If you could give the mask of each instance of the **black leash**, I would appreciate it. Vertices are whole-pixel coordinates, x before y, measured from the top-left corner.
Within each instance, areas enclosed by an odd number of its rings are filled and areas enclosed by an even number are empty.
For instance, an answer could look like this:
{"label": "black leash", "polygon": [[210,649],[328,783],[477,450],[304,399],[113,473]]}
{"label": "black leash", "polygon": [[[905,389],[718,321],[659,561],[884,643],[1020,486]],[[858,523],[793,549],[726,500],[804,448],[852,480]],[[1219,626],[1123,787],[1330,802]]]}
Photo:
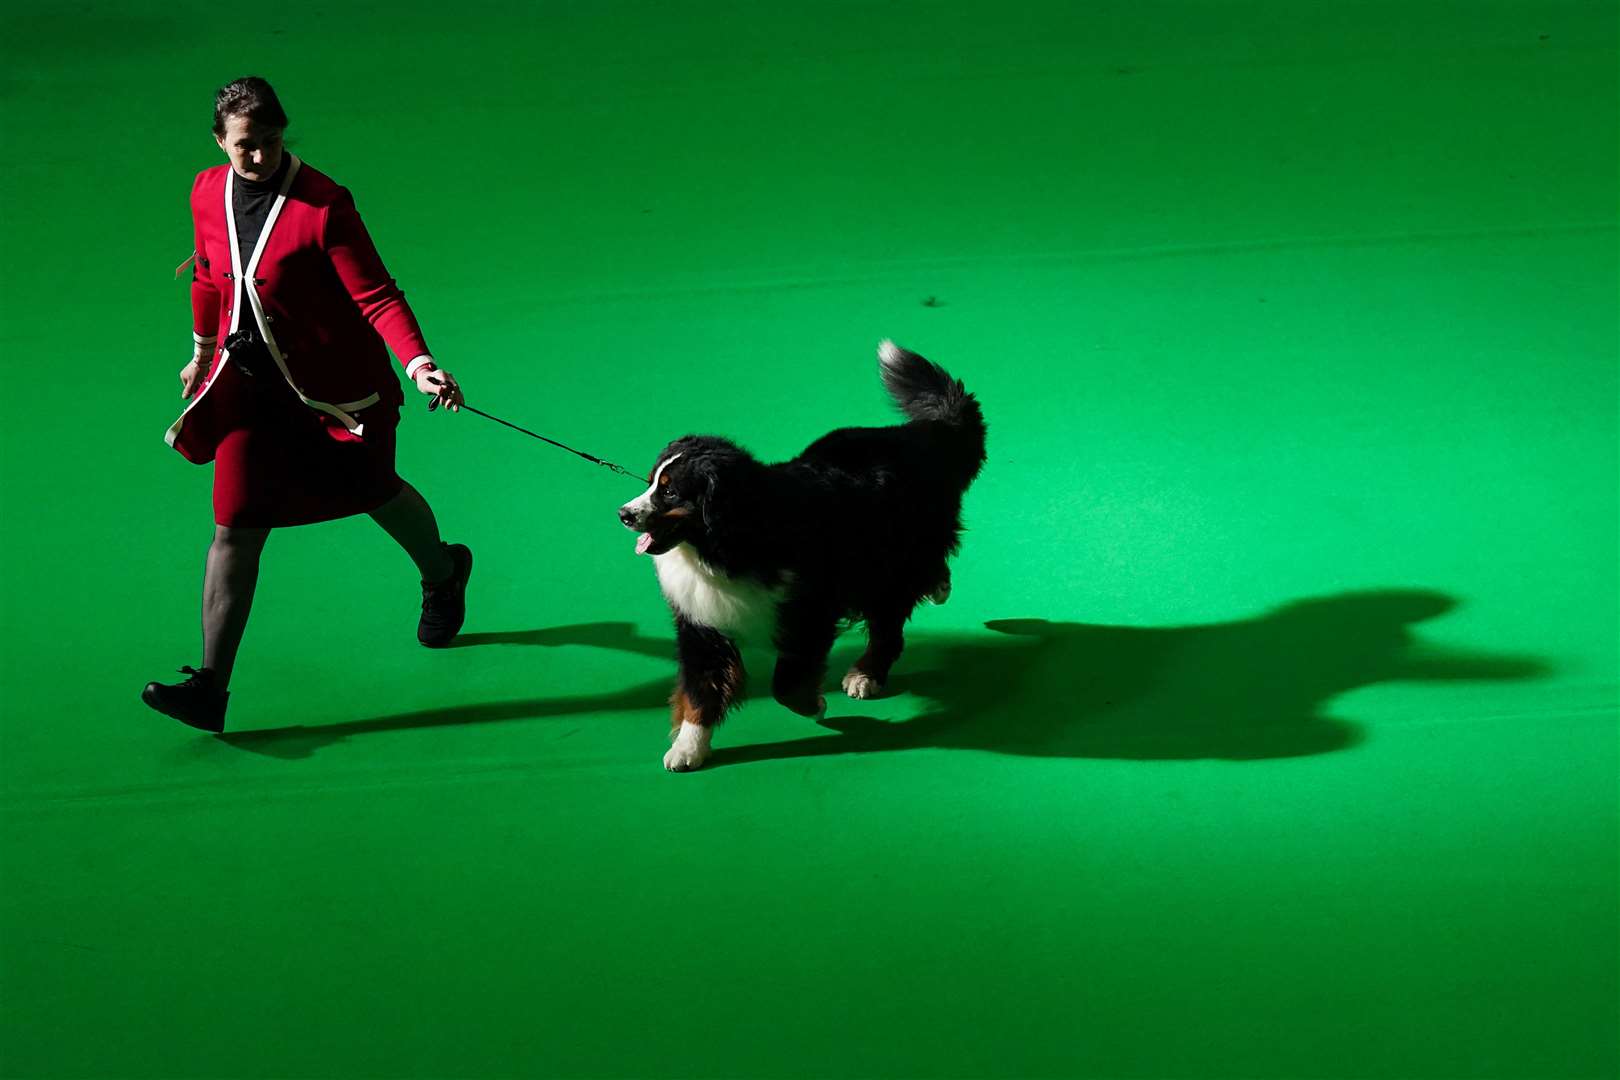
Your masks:
{"label": "black leash", "polygon": [[[643,483],[649,483],[648,478],[638,475],[622,466],[581,451],[468,405],[463,402],[460,407],[481,416],[573,454],[595,464],[606,468],[611,472],[631,478]],[[428,405],[428,411],[432,411],[440,404],[440,399],[436,396]],[[441,379],[429,376],[428,382],[440,386],[444,385]]]}

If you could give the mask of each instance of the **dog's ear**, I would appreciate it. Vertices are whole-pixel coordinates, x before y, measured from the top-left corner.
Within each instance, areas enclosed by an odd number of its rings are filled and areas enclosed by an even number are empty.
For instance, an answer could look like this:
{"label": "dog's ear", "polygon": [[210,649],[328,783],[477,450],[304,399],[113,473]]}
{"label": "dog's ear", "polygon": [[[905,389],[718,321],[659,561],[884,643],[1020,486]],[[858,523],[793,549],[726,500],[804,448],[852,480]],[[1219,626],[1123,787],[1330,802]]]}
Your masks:
{"label": "dog's ear", "polygon": [[688,468],[693,488],[700,492],[696,499],[705,528],[709,532],[711,543],[758,528],[760,517],[760,496],[763,492],[761,468],[747,451],[728,445],[705,450],[693,458]]}
{"label": "dog's ear", "polygon": [[699,503],[704,526],[712,532],[722,527],[726,517],[725,508],[727,497],[724,487],[722,463],[715,454],[704,454],[693,462],[691,472],[701,485]]}

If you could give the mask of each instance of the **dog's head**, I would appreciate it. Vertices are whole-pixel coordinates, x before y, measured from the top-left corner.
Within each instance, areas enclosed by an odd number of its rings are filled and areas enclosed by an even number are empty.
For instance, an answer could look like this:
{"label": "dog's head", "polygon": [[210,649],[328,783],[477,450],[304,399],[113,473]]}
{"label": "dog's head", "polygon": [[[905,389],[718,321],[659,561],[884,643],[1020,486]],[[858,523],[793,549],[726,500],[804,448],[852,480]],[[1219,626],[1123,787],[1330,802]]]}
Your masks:
{"label": "dog's head", "polygon": [[649,487],[642,495],[620,507],[617,516],[626,527],[642,534],[635,548],[638,554],[661,555],[683,542],[693,543],[702,550],[706,538],[723,524],[724,507],[727,503],[727,479],[751,460],[746,453],[730,441],[710,436],[686,436],[670,444],[658,457]]}

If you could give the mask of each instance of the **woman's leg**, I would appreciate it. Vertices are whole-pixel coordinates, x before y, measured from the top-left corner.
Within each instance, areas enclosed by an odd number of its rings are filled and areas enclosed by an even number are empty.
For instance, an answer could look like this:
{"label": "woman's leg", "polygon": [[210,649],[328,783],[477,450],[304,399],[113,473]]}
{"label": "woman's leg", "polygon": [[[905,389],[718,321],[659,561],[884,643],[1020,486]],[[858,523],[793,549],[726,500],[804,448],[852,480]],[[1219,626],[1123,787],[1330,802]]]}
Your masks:
{"label": "woman's leg", "polygon": [[269,528],[248,528],[218,525],[206,561],[202,608],[203,666],[213,672],[213,683],[220,691],[227,688],[251,607],[259,571],[260,556],[270,532]]}
{"label": "woman's leg", "polygon": [[408,483],[403,483],[399,494],[370,515],[406,551],[415,563],[422,580],[422,609],[417,631],[418,642],[434,648],[447,646],[459,632],[465,620],[465,591],[472,568],[472,553],[464,544],[445,544],[441,539],[434,514],[422,496]]}
{"label": "woman's leg", "polygon": [[431,508],[417,490],[407,482],[403,482],[400,492],[384,505],[370,512],[370,516],[403,548],[417,566],[421,579],[428,584],[448,580],[456,569],[452,557],[441,540],[436,520]]}

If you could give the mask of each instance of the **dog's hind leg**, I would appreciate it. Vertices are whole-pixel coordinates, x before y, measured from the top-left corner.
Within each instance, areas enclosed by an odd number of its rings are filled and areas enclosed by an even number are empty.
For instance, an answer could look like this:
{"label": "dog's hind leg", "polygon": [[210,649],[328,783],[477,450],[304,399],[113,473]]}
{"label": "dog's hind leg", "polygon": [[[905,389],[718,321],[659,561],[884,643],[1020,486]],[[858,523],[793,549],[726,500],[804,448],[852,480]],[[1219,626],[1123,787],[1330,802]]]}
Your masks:
{"label": "dog's hind leg", "polygon": [[818,717],[825,711],[825,700],[820,688],[826,673],[827,656],[837,635],[838,612],[829,606],[824,599],[807,594],[800,594],[783,601],[778,612],[775,640],[778,656],[773,677],[773,696],[783,706],[802,716]]}
{"label": "dog's hind leg", "polygon": [[855,699],[869,699],[879,696],[888,680],[891,668],[904,649],[903,627],[909,612],[889,610],[879,614],[869,614],[867,620],[868,648],[843,677],[842,686],[848,696]]}
{"label": "dog's hind leg", "polygon": [[683,772],[699,769],[709,754],[713,728],[722,721],[731,704],[741,693],[746,676],[741,657],[733,641],[718,630],[695,624],[677,615],[676,630],[679,675],[677,685],[671,699],[671,748],[664,756],[664,767],[670,771]]}

